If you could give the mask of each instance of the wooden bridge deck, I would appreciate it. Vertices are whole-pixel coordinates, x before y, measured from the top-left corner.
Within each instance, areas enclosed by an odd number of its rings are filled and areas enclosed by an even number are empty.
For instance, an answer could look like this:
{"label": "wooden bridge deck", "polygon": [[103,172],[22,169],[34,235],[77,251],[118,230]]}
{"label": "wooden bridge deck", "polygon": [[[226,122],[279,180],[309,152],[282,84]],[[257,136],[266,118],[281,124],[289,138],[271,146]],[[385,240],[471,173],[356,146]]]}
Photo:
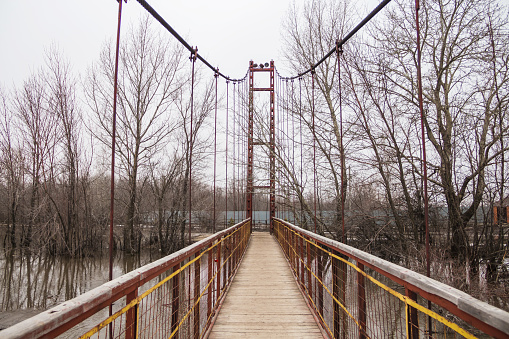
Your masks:
{"label": "wooden bridge deck", "polygon": [[297,286],[287,262],[279,246],[273,237],[269,233],[253,232],[249,247],[225,299],[209,337],[213,339],[222,338],[323,338],[319,329]]}

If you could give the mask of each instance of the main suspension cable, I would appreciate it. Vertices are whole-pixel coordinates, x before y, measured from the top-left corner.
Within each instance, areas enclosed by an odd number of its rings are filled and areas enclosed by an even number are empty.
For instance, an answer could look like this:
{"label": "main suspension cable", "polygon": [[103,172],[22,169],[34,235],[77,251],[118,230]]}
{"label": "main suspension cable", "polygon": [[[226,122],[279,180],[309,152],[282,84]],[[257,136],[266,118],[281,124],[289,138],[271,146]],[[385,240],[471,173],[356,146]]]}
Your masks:
{"label": "main suspension cable", "polygon": [[387,5],[391,0],[384,0],[371,12],[351,31],[342,39],[337,43],[333,49],[328,52],[324,57],[315,64],[310,67],[306,70],[300,73],[295,76],[285,78],[290,80],[299,78],[313,71],[314,70],[340,48],[363,27],[367,23]]}
{"label": "main suspension cable", "polygon": [[[156,10],[152,7],[144,0],[137,0],[140,4],[143,7],[164,27],[191,53],[194,54],[194,49],[159,15]],[[200,55],[196,54],[197,59],[201,61],[208,67],[213,71],[223,78],[227,80],[234,81],[239,81],[243,79],[233,79],[219,72],[218,68],[214,67],[205,59]]]}
{"label": "main suspension cable", "polygon": [[[371,12],[351,31],[335,45],[333,49],[324,56],[316,63],[306,70],[292,77],[284,77],[284,79],[290,80],[299,78],[315,69],[326,60],[347,42],[352,37],[367,23],[387,5],[392,0],[384,0]],[[158,14],[156,10],[152,7],[144,0],[137,0],[140,4],[143,7],[185,47],[190,53],[194,53],[193,47],[182,38],[162,17]],[[227,80],[234,81],[240,81],[246,78],[247,74],[243,79],[234,79],[227,76],[218,71],[218,68],[214,67],[205,59],[200,54],[196,54],[197,59],[201,61],[215,73]]]}

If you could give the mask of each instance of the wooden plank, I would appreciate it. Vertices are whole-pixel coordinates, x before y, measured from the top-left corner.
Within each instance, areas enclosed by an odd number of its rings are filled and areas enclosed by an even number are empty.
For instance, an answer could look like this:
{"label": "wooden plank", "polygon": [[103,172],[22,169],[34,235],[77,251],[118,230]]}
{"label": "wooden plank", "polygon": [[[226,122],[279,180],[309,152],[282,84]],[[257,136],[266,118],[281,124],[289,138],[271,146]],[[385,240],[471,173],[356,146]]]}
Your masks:
{"label": "wooden plank", "polygon": [[268,233],[254,232],[248,249],[239,270],[227,295],[209,337],[211,339],[228,338],[323,338],[322,334],[318,327],[297,286],[281,250],[273,237]]}

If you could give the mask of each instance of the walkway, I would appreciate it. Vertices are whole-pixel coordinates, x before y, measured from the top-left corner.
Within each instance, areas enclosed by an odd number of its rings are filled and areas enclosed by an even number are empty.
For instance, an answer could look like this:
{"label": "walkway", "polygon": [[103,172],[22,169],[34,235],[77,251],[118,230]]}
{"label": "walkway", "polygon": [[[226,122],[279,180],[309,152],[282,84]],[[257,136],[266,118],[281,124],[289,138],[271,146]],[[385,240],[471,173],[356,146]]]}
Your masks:
{"label": "walkway", "polygon": [[323,338],[319,329],[297,286],[283,253],[274,238],[269,233],[253,232],[251,242],[237,274],[228,293],[209,337],[210,339],[225,338]]}

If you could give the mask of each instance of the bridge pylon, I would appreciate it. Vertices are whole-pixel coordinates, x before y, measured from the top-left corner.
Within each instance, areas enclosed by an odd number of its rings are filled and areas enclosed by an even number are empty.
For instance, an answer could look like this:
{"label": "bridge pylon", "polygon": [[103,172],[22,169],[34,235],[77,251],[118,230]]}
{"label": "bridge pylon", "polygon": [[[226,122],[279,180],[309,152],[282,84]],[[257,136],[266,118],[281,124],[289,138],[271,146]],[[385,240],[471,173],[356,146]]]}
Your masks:
{"label": "bridge pylon", "polygon": [[[252,220],[253,212],[253,195],[256,188],[269,188],[270,202],[270,233],[272,233],[274,228],[273,219],[275,216],[275,186],[276,182],[275,177],[275,117],[274,107],[275,105],[274,86],[274,79],[275,71],[274,62],[262,64],[256,64],[252,61],[249,62],[249,95],[248,112],[248,151],[247,158],[246,201],[246,216]],[[269,169],[270,175],[269,182],[269,186],[254,186],[253,171],[254,145],[262,145],[262,143],[254,143],[254,92],[268,92],[270,97],[269,114],[270,114],[269,125],[270,140],[269,143]],[[254,78],[255,73],[261,72],[269,73],[270,82],[269,87],[255,87]]]}

